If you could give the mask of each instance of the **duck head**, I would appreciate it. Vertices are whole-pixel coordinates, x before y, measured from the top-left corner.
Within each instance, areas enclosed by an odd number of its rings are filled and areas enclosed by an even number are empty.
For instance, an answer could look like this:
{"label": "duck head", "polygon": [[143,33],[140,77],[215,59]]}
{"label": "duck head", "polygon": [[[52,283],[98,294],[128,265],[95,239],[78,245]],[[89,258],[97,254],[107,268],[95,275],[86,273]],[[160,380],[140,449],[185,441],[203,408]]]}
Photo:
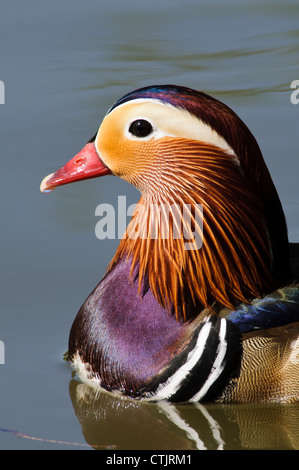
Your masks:
{"label": "duck head", "polygon": [[[277,286],[288,273],[288,241],[285,220],[280,201],[256,140],[246,126],[232,110],[217,100],[203,93],[188,88],[170,85],[145,87],[129,93],[115,103],[109,110],[96,134],[77,155],[63,167],[45,178],[41,184],[41,191],[50,191],[57,186],[80,180],[111,174],[120,177],[137,187],[142,195],[132,219],[127,228],[127,236],[122,239],[110,266],[114,266],[122,257],[127,256],[132,261],[132,269],[138,265],[140,286],[145,279],[158,300],[186,319],[190,316],[184,307],[186,296],[197,306],[210,308],[218,304],[231,308],[241,302],[246,302],[255,297],[260,297]],[[187,237],[174,236],[174,225],[178,221],[173,208],[188,208],[191,223]],[[168,209],[170,229],[165,237],[152,208],[158,206]],[[197,232],[201,235],[202,243],[198,249],[186,249],[185,239]],[[196,209],[202,205],[201,225],[196,217]],[[155,227],[155,237],[151,237],[149,227],[153,223]]]}

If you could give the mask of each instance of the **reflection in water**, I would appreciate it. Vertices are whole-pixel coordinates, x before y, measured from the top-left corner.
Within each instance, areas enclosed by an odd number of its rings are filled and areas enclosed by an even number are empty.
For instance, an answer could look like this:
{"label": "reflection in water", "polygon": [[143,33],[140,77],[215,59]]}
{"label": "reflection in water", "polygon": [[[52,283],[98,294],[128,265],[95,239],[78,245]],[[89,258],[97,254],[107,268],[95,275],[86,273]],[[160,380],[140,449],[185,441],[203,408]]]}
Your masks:
{"label": "reflection in water", "polygon": [[140,402],[114,396],[104,391],[94,389],[73,379],[70,383],[70,394],[75,413],[81,425],[85,441],[95,448],[112,448],[122,450],[216,450],[239,449],[299,449],[299,438],[296,428],[299,417],[299,406],[294,404],[284,405],[275,404],[267,405],[243,405],[197,404],[175,405],[165,402],[156,403]]}

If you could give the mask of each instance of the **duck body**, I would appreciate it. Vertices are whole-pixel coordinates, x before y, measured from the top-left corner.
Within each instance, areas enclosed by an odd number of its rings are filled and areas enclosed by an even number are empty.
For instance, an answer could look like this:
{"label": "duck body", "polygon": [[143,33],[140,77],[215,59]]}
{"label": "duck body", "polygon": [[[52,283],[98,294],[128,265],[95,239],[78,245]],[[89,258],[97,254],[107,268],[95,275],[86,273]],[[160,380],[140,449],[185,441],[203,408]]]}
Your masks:
{"label": "duck body", "polygon": [[[204,310],[193,320],[188,322],[177,321],[174,315],[170,315],[155,298],[148,286],[139,292],[138,276],[132,284],[130,273],[131,262],[123,260],[109,272],[83,304],[72,326],[69,341],[69,352],[73,366],[83,381],[94,387],[99,387],[134,398],[153,400],[165,399],[175,402],[216,400],[223,403],[278,402],[298,402],[299,361],[298,319],[299,287],[295,285],[283,288],[249,304],[240,304],[236,310],[221,309],[216,316]],[[207,335],[201,330],[204,325],[210,327]],[[213,367],[218,357],[219,363],[218,369]],[[223,337],[219,331],[224,327]]]}
{"label": "duck body", "polygon": [[[290,402],[299,400],[299,339],[299,288],[289,272],[289,247],[285,220],[280,201],[256,141],[243,122],[226,106],[209,96],[184,87],[167,85],[142,88],[126,95],[112,106],[94,138],[63,168],[45,178],[41,186],[42,191],[78,180],[111,174],[121,177],[138,188],[142,195],[131,221],[104,278],[83,304],[72,326],[69,341],[69,358],[82,380],[94,386],[135,398],[151,400],[245,402],[271,401]],[[195,245],[188,241],[200,234],[202,243]]]}
{"label": "duck body", "polygon": [[[131,261],[122,259],[103,279],[82,306],[71,329],[69,344],[69,353],[83,381],[97,387],[100,386],[109,391],[120,392],[127,396],[154,400],[167,399],[174,401],[189,401],[202,390],[202,400],[212,399],[219,394],[227,380],[235,370],[240,358],[240,340],[237,328],[225,320],[207,316],[205,311],[192,322],[179,321],[164,308],[160,304],[154,296],[148,285],[143,285],[140,293],[138,278],[135,271],[134,281],[130,281]],[[219,355],[221,363],[221,373],[215,375],[205,387],[214,362]],[[204,343],[202,349],[200,337]],[[113,295],[110,294],[113,285]]]}

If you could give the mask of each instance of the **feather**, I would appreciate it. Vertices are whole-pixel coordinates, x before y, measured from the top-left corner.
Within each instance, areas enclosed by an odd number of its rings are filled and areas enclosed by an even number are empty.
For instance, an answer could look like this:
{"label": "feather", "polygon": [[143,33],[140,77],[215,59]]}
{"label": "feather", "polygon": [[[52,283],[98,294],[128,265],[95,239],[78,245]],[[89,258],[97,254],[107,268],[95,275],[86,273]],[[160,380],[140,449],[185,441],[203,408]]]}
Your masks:
{"label": "feather", "polygon": [[299,321],[299,284],[279,289],[261,299],[255,299],[249,304],[242,304],[234,311],[227,316],[227,319],[236,325],[242,333],[247,333],[253,330],[274,328]]}
{"label": "feather", "polygon": [[[263,206],[260,200],[252,190],[250,184],[229,155],[212,145],[180,138],[167,138],[160,139],[156,147],[156,159],[153,166],[160,169],[156,175],[149,169],[149,173],[138,175],[139,179],[150,179],[151,184],[147,192],[143,194],[131,221],[128,226],[126,236],[121,242],[111,263],[110,268],[124,256],[133,259],[132,270],[138,265],[140,285],[144,276],[148,277],[150,286],[155,296],[164,307],[174,311],[177,317],[181,315],[187,320],[204,308],[211,308],[215,302],[233,309],[239,302],[247,302],[250,298],[261,297],[276,286],[271,274],[271,248],[263,215]],[[161,228],[161,221],[153,210],[153,206],[169,210],[169,237],[163,238]],[[185,244],[193,232],[203,239],[203,244],[199,249],[187,250]],[[191,223],[186,235],[183,230],[184,220],[182,215],[186,207],[192,208],[189,212]],[[198,205],[203,205],[202,226],[195,217],[194,208]],[[177,238],[174,235],[176,228],[172,221],[177,221],[180,213],[181,236]],[[185,312],[186,298],[191,298],[193,303],[192,312]],[[157,237],[151,237],[150,223],[153,224]],[[135,181],[136,187],[142,183]],[[137,232],[143,236],[136,236]]]}

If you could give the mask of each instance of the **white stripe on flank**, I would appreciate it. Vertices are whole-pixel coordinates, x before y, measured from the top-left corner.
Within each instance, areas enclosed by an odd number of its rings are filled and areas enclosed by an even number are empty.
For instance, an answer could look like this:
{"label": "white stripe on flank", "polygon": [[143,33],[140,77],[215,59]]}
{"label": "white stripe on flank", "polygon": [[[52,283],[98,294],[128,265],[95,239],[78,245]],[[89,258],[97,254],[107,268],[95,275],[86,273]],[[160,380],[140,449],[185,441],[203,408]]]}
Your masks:
{"label": "white stripe on flank", "polygon": [[226,320],[222,317],[220,326],[219,337],[220,342],[218,348],[217,355],[213,365],[210,373],[206,381],[203,386],[189,401],[196,402],[201,400],[206,394],[213,383],[217,380],[219,376],[222,372],[224,367],[223,361],[225,357],[227,349],[227,343],[225,339],[226,331]]}
{"label": "white stripe on flank", "polygon": [[196,344],[193,350],[188,354],[186,363],[179,368],[166,382],[158,387],[157,391],[154,395],[149,398],[154,399],[166,399],[170,397],[179,389],[187,375],[198,362],[203,352],[212,326],[211,322],[207,322],[209,323],[205,323],[199,333]]}

